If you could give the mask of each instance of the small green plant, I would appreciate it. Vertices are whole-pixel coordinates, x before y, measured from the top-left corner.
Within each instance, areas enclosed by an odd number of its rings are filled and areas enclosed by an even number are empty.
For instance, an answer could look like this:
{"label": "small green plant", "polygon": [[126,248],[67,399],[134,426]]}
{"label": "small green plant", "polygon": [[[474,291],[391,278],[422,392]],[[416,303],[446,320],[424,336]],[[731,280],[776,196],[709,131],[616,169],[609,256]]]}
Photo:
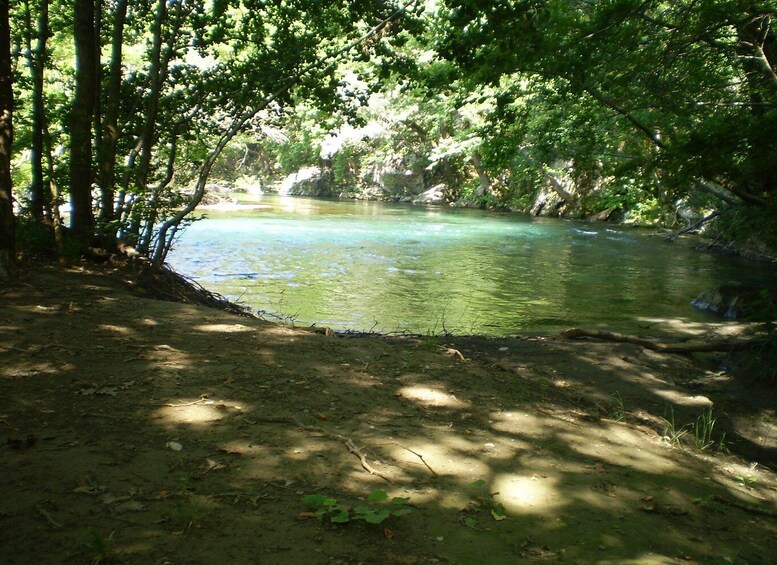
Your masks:
{"label": "small green plant", "polygon": [[754,487],[757,481],[756,477],[749,475],[745,476],[743,475],[739,475],[736,477],[740,485],[745,487],[745,488],[749,489]]}
{"label": "small green plant", "polygon": [[668,417],[661,418],[664,423],[664,430],[662,436],[663,439],[672,445],[679,446],[681,441],[682,437],[686,435],[688,430],[685,426],[678,428],[676,423],[672,406],[669,406],[669,413]]}
{"label": "small green plant", "polygon": [[123,563],[124,561],[117,556],[113,547],[113,540],[116,532],[112,531],[106,539],[94,528],[89,528],[86,533],[88,538],[85,544],[95,551],[96,555],[91,560],[92,565],[108,564],[115,563]]}
{"label": "small green plant", "polygon": [[615,391],[610,397],[610,401],[609,414],[612,419],[617,421],[621,421],[625,418],[626,414],[624,403],[619,391]]}
{"label": "small green plant", "polygon": [[469,484],[476,489],[472,499],[466,508],[462,510],[462,523],[466,526],[472,529],[484,529],[481,525],[481,520],[478,519],[482,513],[489,515],[494,521],[501,521],[507,518],[506,511],[503,505],[495,500],[498,492],[491,493],[485,480],[480,479]]}
{"label": "small green plant", "polygon": [[394,497],[388,503],[388,494],[382,490],[376,490],[371,492],[367,499],[368,504],[354,507],[339,503],[336,499],[320,494],[305,495],[301,500],[306,506],[316,508],[315,515],[321,521],[328,521],[334,524],[339,524],[357,521],[363,521],[369,524],[380,524],[392,517],[398,517],[408,514],[411,510],[405,506],[409,503],[410,498]]}
{"label": "small green plant", "polygon": [[706,450],[715,444],[712,438],[712,434],[716,421],[716,420],[713,416],[713,409],[710,405],[697,419],[693,427],[694,447],[699,450]]}

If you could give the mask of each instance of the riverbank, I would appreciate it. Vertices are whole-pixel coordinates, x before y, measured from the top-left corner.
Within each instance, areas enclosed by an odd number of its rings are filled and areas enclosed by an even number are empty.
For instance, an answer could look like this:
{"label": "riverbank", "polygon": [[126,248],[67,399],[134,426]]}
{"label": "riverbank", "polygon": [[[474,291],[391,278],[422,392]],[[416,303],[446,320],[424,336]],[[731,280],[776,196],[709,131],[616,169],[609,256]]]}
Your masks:
{"label": "riverbank", "polygon": [[[713,360],[653,352],[634,345],[527,338],[416,338],[348,337],[263,322],[199,306],[150,299],[125,271],[86,265],[80,269],[32,266],[19,283],[0,292],[3,365],[0,369],[0,480],[5,497],[0,502],[1,562],[256,563],[483,563],[550,562],[587,563],[769,563],[777,534],[777,424],[773,391],[744,387]],[[302,497],[323,494],[345,507],[348,524],[320,523]],[[385,503],[365,500],[378,490],[405,499],[411,512],[375,525],[354,519],[369,514],[377,521]],[[712,406],[714,445],[698,451],[690,427]]]}

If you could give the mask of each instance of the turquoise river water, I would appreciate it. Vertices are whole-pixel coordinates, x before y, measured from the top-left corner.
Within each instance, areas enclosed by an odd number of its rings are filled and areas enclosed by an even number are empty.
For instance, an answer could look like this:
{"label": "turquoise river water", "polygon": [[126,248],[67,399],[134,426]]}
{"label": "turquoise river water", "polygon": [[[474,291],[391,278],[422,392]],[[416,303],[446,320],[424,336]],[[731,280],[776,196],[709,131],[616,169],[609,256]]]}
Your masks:
{"label": "turquoise river water", "polygon": [[643,230],[600,224],[535,218],[474,210],[434,209],[397,204],[264,196],[257,207],[226,212],[208,211],[206,219],[194,223],[184,233],[168,259],[171,266],[211,290],[267,313],[290,318],[299,324],[325,326],[340,330],[390,332],[480,334],[499,336],[520,333],[548,333],[574,326],[626,329],[660,320],[711,321],[712,315],[695,310],[688,302],[699,292],[723,283],[777,288],[777,271],[773,267],[695,250],[685,241],[670,243]]}

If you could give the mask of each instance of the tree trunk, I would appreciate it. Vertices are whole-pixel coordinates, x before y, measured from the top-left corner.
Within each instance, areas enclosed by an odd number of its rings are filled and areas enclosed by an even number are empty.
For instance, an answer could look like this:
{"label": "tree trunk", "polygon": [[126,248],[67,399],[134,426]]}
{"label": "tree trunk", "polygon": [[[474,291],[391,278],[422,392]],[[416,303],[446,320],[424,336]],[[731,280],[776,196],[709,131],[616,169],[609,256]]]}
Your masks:
{"label": "tree trunk", "polygon": [[481,199],[487,196],[495,196],[492,187],[492,182],[486,170],[482,167],[481,160],[481,156],[478,151],[474,151],[471,157],[471,161],[480,180],[480,184],[476,192],[476,197]]}
{"label": "tree trunk", "polygon": [[[122,76],[123,38],[128,0],[118,0],[114,10],[111,56],[105,110],[105,119],[102,125],[103,136],[98,152],[99,170],[99,182],[101,190],[100,219],[104,225],[114,219],[114,206],[116,175],[115,171],[116,145],[118,134],[118,124]],[[115,236],[115,229],[109,229],[110,235]]]}
{"label": "tree trunk", "polygon": [[13,106],[12,72],[10,42],[9,0],[0,0],[0,279],[7,279],[13,274],[15,259],[15,221],[12,202],[11,154],[11,147],[13,136],[12,110]]}
{"label": "tree trunk", "polygon": [[[35,220],[42,222],[44,218],[44,208],[48,208],[50,200],[47,196],[44,182],[43,165],[43,128],[45,123],[43,94],[45,53],[48,36],[48,2],[42,2],[34,7],[39,11],[37,23],[37,31],[33,31],[32,12],[33,8],[29,0],[25,0],[25,35],[32,92],[31,115],[31,159],[30,212]],[[32,42],[34,36],[37,43],[33,49]]]}
{"label": "tree trunk", "polygon": [[70,180],[71,216],[71,229],[75,237],[82,246],[86,246],[92,235],[94,223],[91,194],[92,178],[92,124],[95,101],[97,49],[95,39],[94,6],[93,0],[75,0],[74,37],[76,61],[75,90],[73,105],[70,118],[71,149]]}

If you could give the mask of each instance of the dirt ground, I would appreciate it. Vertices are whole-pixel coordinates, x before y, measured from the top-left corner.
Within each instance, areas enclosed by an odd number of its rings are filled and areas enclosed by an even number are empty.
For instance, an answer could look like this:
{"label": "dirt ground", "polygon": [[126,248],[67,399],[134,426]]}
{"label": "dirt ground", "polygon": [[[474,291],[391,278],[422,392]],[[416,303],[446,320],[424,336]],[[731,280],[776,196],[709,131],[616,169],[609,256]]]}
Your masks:
{"label": "dirt ground", "polygon": [[[777,461],[777,417],[774,391],[742,385],[725,371],[725,358],[659,354],[634,345],[528,337],[498,339],[349,337],[278,325],[199,306],[150,299],[137,292],[121,273],[93,267],[64,270],[50,266],[32,268],[0,294],[0,563],[220,563],[303,564],[542,563],[773,563],[777,562]],[[660,330],[666,339],[707,335],[722,328],[665,321]],[[693,440],[705,442],[702,414],[712,405],[714,445],[699,451]],[[321,521],[315,513],[334,507]]]}

